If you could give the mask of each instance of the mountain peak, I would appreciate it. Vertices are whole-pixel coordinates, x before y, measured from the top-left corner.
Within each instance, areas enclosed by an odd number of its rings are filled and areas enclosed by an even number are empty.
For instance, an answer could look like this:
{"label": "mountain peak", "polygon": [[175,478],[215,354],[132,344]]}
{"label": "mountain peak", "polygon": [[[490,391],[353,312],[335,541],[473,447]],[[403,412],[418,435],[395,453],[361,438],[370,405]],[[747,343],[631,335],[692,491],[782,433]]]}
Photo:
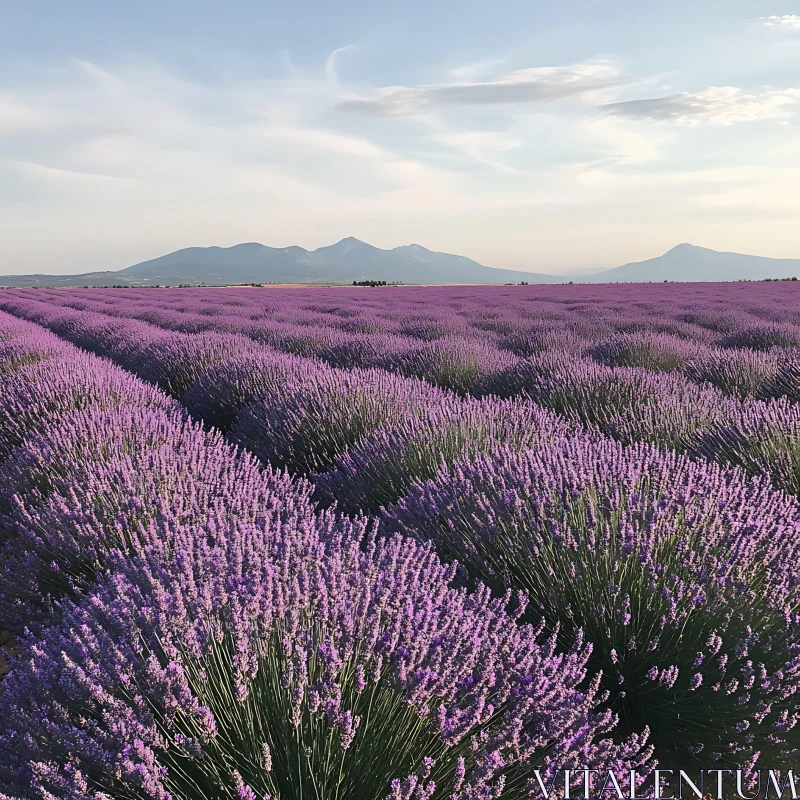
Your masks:
{"label": "mountain peak", "polygon": [[686,243],[682,243],[674,247],[665,254],[651,259],[627,264],[592,277],[591,282],[661,282],[665,281],[694,282],[701,281],[706,282],[789,278],[800,269],[800,260],[777,259],[730,252],[723,252]]}
{"label": "mountain peak", "polygon": [[248,242],[244,243],[240,243],[232,246],[228,248],[220,248],[223,249],[227,249],[233,251],[237,251],[241,252],[246,251],[257,251],[263,249],[269,249],[264,245],[257,242]]}
{"label": "mountain peak", "polygon": [[334,244],[318,248],[313,252],[326,254],[341,254],[356,251],[377,251],[378,249],[371,245],[355,238],[350,236],[342,239]]}
{"label": "mountain peak", "polygon": [[701,249],[689,243],[680,243],[669,250],[668,253],[674,253],[689,252],[694,250]]}
{"label": "mountain peak", "polygon": [[420,244],[413,243],[412,244],[404,245],[393,248],[393,251],[405,251],[428,252],[432,252]]}

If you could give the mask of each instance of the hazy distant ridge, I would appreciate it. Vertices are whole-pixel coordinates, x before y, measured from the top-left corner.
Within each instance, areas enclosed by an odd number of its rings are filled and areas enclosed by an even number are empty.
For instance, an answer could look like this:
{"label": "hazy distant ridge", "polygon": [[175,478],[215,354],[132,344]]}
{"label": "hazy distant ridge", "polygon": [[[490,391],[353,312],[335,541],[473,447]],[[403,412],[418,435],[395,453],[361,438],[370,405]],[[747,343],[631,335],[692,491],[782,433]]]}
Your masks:
{"label": "hazy distant ridge", "polygon": [[800,259],[778,259],[728,252],[721,252],[688,244],[680,244],[661,256],[644,261],[631,263],[588,277],[582,278],[582,282],[661,282],[665,280],[686,282],[709,281],[762,280],[766,278],[781,278],[800,277]]}
{"label": "hazy distant ridge", "polygon": [[256,243],[245,243],[230,247],[187,248],[117,271],[68,276],[0,276],[0,284],[8,286],[30,286],[35,284],[57,286],[106,285],[149,285],[193,283],[212,285],[244,283],[346,283],[367,279],[416,283],[448,284],[453,283],[502,283],[526,280],[539,283],[557,283],[564,280],[558,276],[491,269],[465,257],[435,252],[414,244],[383,251],[351,237],[311,252],[299,247],[275,248]]}
{"label": "hazy distant ridge", "polygon": [[415,244],[383,250],[350,237],[332,245],[308,251],[300,247],[274,248],[257,243],[245,243],[230,247],[187,248],[117,271],[87,273],[79,275],[34,275],[0,276],[0,285],[14,287],[47,286],[61,287],[80,286],[191,284],[221,285],[245,283],[348,283],[367,279],[414,284],[479,284],[528,282],[542,284],[563,283],[573,279],[579,283],[755,280],[800,276],[800,259],[776,259],[710,250],[683,243],[659,257],[592,274],[558,275],[494,269],[462,256],[435,252]]}

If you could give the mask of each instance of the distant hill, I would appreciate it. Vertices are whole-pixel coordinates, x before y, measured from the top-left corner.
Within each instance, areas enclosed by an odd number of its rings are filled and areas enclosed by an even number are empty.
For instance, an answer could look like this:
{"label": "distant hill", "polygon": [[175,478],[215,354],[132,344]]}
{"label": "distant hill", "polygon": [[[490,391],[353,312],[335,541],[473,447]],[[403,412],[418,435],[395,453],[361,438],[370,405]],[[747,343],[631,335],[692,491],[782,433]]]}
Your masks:
{"label": "distant hill", "polygon": [[188,284],[223,285],[252,283],[325,284],[350,284],[354,281],[371,280],[412,284],[496,284],[528,282],[533,284],[584,283],[759,280],[800,276],[800,259],[778,259],[716,251],[682,243],[661,256],[604,271],[582,270],[569,274],[555,275],[489,268],[465,257],[432,251],[415,244],[382,250],[349,236],[332,245],[309,251],[299,247],[273,248],[257,243],[246,243],[228,247],[187,248],[118,271],[96,272],[74,275],[0,275],[0,286],[10,287],[143,286]]}
{"label": "distant hill", "polygon": [[256,243],[245,243],[230,247],[187,248],[118,271],[56,276],[44,275],[0,276],[0,285],[9,287],[52,286],[168,285],[187,284],[225,285],[247,283],[275,283],[350,284],[354,281],[367,280],[424,284],[474,283],[479,284],[532,282],[537,283],[562,283],[565,277],[489,268],[465,257],[431,251],[415,243],[384,251],[349,236],[333,245],[309,251],[299,247],[275,248]]}
{"label": "distant hill", "polygon": [[664,255],[644,261],[631,263],[606,271],[581,278],[581,282],[591,283],[676,281],[680,282],[754,280],[762,280],[768,278],[788,278],[800,275],[800,259],[778,259],[728,252],[721,252],[684,243],[673,248]]}

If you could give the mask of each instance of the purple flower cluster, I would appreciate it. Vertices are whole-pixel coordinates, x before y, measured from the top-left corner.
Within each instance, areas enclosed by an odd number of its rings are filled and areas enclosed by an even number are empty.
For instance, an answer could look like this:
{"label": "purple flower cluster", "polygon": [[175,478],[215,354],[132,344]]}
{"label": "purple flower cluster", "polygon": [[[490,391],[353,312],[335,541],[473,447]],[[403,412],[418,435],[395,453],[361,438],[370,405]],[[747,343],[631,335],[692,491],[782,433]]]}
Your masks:
{"label": "purple flower cluster", "polygon": [[257,397],[239,413],[230,431],[229,439],[254,453],[263,463],[286,468],[292,472],[305,475],[329,470],[339,456],[375,431],[394,427],[405,419],[424,413],[426,408],[445,397],[443,393],[423,381],[402,378],[382,370],[341,370],[323,366],[318,366],[259,393]]}
{"label": "purple flower cluster", "polygon": [[607,339],[590,348],[589,352],[598,361],[611,367],[636,367],[660,371],[678,371],[691,361],[697,360],[712,350],[698,342],[663,333],[643,332],[630,332]]}
{"label": "purple flower cluster", "polygon": [[[758,397],[770,391],[768,387],[777,386],[777,375],[782,358],[775,353],[746,349],[725,350],[718,348],[709,348],[704,352],[702,351],[686,364],[684,372],[688,377],[699,382],[708,382],[726,394],[743,398]],[[774,396],[789,395],[788,391],[781,391]]]}
{"label": "purple flower cluster", "polygon": [[770,375],[765,384],[763,392],[766,396],[776,398],[785,397],[794,403],[800,402],[800,352],[796,350],[790,352],[780,360],[774,374]]}
{"label": "purple flower cluster", "polygon": [[52,358],[23,366],[5,376],[0,388],[0,458],[7,456],[13,447],[21,444],[26,434],[51,419],[95,405],[107,408],[130,404],[155,408],[168,408],[174,404],[162,393],[119,368],[73,349],[68,357]]}
{"label": "purple flower cluster", "polygon": [[14,340],[51,358],[20,367],[3,383],[0,412],[4,460],[0,464],[0,557],[4,578],[0,586],[0,618],[5,628],[19,633],[51,617],[60,598],[86,588],[104,569],[108,553],[115,549],[138,552],[173,528],[233,518],[253,522],[280,509],[309,508],[311,487],[271,470],[261,471],[255,460],[191,420],[175,401],[106,361],[85,354],[33,328]]}
{"label": "purple flower cluster", "polygon": [[432,477],[440,467],[494,448],[499,442],[521,449],[564,435],[570,430],[570,425],[552,414],[530,403],[495,398],[463,400],[445,395],[439,402],[428,405],[416,414],[409,414],[397,424],[377,429],[348,449],[336,459],[333,468],[326,473],[313,475],[317,499],[324,503],[335,503],[347,513],[365,512],[372,513],[404,496],[415,481]]}
{"label": "purple flower cluster", "polygon": [[441,468],[431,480],[417,482],[408,495],[382,514],[385,527],[433,541],[445,559],[458,558],[471,574],[502,592],[509,586],[527,593],[533,618],[540,614],[564,637],[580,629],[592,645],[591,667],[602,674],[613,708],[633,731],[649,727],[660,763],[677,768],[696,757],[735,765],[757,753],[780,764],[798,747],[800,672],[800,578],[795,567],[800,556],[800,503],[741,473],[643,445],[627,448],[613,441],[597,442],[580,436],[541,442],[536,448],[518,452],[505,448]]}
{"label": "purple flower cluster", "polygon": [[598,430],[625,443],[654,442],[678,449],[691,447],[699,431],[735,416],[739,407],[734,400],[721,395],[716,390],[693,383],[680,374],[653,371],[637,367],[610,367],[583,359],[571,359],[550,355],[546,358],[530,358],[513,367],[499,373],[486,384],[485,391],[508,397],[521,394],[573,421]]}
{"label": "purple flower cluster", "polygon": [[589,650],[578,635],[566,653],[556,653],[555,638],[515,621],[525,604],[509,596],[492,600],[484,589],[470,594],[448,587],[454,569],[442,566],[429,548],[398,537],[378,542],[359,525],[344,525],[300,515],[280,526],[193,529],[171,556],[155,544],[145,559],[124,558],[83,604],[65,603],[62,625],[25,650],[7,681],[0,732],[0,781],[26,796],[115,797],[133,792],[149,797],[232,796],[245,785],[256,797],[298,797],[316,789],[323,796],[383,798],[391,795],[393,781],[403,783],[422,772],[436,797],[489,798],[506,786],[512,796],[520,796],[535,767],[547,771],[590,764],[623,771],[646,763],[649,753],[638,736],[615,745],[607,735],[616,720],[611,712],[597,712],[597,681],[582,689]]}
{"label": "purple flower cluster", "polygon": [[379,365],[385,369],[421,379],[463,395],[474,394],[479,386],[493,375],[503,370],[513,370],[518,360],[511,354],[483,342],[448,336],[386,356]]}
{"label": "purple flower cluster", "polygon": [[228,432],[240,412],[262,395],[278,396],[285,385],[310,380],[317,370],[325,368],[321,362],[267,350],[262,352],[243,355],[233,355],[199,377],[179,399],[191,414],[224,432]]}
{"label": "purple flower cluster", "polygon": [[715,426],[704,431],[699,435],[693,449],[705,457],[741,466],[751,475],[767,474],[775,486],[792,494],[800,495],[800,406],[783,397],[776,400],[766,402],[750,401],[744,403],[740,413]]}

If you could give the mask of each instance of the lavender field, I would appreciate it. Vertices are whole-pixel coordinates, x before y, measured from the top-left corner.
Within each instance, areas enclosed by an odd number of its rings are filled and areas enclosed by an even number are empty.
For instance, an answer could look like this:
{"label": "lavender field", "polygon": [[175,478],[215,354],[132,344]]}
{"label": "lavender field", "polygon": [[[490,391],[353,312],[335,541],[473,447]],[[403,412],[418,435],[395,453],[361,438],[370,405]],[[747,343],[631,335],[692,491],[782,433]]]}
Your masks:
{"label": "lavender field", "polygon": [[564,769],[614,771],[626,784],[633,769],[646,795],[652,768],[784,769],[800,760],[800,295],[795,282],[770,283],[454,287],[0,290],[0,625],[7,643],[0,694],[0,797],[294,800],[472,800],[541,797],[542,784]]}

